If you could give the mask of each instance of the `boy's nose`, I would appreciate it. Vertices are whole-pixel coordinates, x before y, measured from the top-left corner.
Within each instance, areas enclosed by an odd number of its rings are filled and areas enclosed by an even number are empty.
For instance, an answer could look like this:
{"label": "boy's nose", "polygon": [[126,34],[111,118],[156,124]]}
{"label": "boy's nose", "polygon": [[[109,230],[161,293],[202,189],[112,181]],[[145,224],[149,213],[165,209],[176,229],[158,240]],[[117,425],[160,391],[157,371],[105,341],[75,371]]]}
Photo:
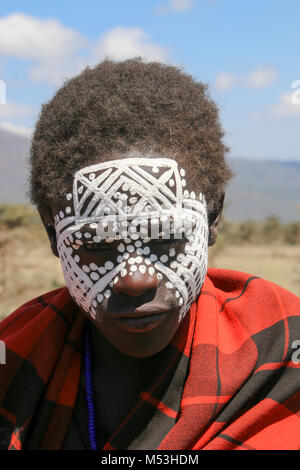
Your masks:
{"label": "boy's nose", "polygon": [[145,271],[146,272],[141,272],[138,268],[135,272],[130,271],[130,266],[127,264],[124,269],[127,271],[123,277],[120,272],[113,285],[113,291],[116,293],[123,293],[132,296],[139,296],[149,290],[156,290],[160,283],[156,272],[153,267],[149,270],[148,266]]}

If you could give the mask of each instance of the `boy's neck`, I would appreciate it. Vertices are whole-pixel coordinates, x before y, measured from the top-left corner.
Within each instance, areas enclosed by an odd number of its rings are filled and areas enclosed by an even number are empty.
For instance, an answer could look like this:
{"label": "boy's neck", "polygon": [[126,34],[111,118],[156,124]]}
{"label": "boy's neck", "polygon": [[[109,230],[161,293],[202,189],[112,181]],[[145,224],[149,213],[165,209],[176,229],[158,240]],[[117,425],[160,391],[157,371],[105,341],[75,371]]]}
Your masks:
{"label": "boy's neck", "polygon": [[113,346],[95,326],[91,325],[90,329],[91,335],[91,352],[94,375],[94,380],[101,377],[101,381],[106,380],[106,381],[120,383],[124,378],[128,378],[128,386],[131,384],[135,388],[144,387],[151,378],[151,377],[160,363],[164,350],[152,356],[144,358],[138,358],[126,355],[121,352]]}
{"label": "boy's neck", "polygon": [[140,392],[145,389],[159,365],[161,361],[164,350],[153,356],[145,358],[137,358],[125,355],[116,349],[102,334],[95,326],[91,325],[90,329],[91,333],[91,350],[93,377],[94,397],[97,425],[103,434],[107,438],[113,434],[113,433],[130,412],[137,402]]}

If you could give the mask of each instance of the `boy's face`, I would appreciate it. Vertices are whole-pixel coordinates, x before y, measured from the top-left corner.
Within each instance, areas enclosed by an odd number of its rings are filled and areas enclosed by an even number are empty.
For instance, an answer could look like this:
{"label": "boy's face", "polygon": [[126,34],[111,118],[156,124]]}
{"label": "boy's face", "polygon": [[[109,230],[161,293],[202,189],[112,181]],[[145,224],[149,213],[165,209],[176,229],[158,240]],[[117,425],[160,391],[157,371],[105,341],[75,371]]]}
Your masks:
{"label": "boy's face", "polygon": [[184,178],[185,172],[183,168],[179,169],[175,160],[160,158],[125,158],[84,168],[75,174],[72,193],[66,194],[65,202],[56,210],[55,225],[58,251],[67,287],[74,300],[106,338],[118,349],[125,354],[137,357],[146,357],[157,353],[170,342],[183,318],[199,294],[205,278],[207,269],[208,231],[206,204],[203,194],[190,193]]}

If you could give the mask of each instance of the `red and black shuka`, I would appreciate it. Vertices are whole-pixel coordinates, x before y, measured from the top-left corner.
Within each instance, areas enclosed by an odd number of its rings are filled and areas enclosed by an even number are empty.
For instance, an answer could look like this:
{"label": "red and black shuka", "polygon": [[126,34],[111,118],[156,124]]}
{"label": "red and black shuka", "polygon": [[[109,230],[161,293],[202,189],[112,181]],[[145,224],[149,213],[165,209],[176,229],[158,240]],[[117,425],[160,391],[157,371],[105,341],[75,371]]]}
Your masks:
{"label": "red and black shuka", "polygon": [[[294,295],[272,283],[247,274],[228,270],[209,269],[199,299],[192,306],[165,352],[164,359],[146,389],[141,392],[132,410],[110,437],[101,441],[101,449],[190,450],[258,449],[300,450],[300,366],[295,347],[300,338],[300,299]],[[6,318],[0,325],[0,338],[6,344],[6,364],[0,365],[0,449],[62,449],[69,429],[80,385],[83,331],[87,321],[73,302],[66,288],[61,288],[30,301]]]}

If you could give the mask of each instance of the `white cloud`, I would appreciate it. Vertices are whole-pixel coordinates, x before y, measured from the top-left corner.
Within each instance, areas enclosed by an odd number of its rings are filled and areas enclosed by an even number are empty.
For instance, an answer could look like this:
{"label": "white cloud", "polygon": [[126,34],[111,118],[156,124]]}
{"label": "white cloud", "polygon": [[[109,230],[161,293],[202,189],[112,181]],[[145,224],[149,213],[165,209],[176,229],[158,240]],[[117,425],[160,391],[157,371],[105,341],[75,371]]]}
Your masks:
{"label": "white cloud", "polygon": [[66,55],[65,59],[60,60],[59,58],[55,59],[42,61],[35,65],[30,68],[29,73],[30,78],[34,81],[47,83],[54,86],[60,86],[67,79],[75,75],[80,72],[82,68],[86,65],[86,61],[84,59],[77,57],[67,57]]}
{"label": "white cloud", "polygon": [[94,45],[76,31],[63,25],[57,19],[42,19],[22,13],[15,13],[4,17],[0,17],[0,60],[12,57],[28,61],[28,73],[31,80],[47,83],[58,87],[66,79],[79,73],[85,66],[94,64],[107,57],[118,60],[139,56],[147,60],[166,61],[168,54],[167,50],[151,40],[142,29],[137,27],[127,28],[121,26],[113,28],[101,36]]}
{"label": "white cloud", "polygon": [[14,124],[7,120],[14,119],[21,120],[26,117],[32,117],[36,112],[35,108],[30,106],[13,103],[0,104],[0,129],[18,136],[26,137],[30,137],[32,133],[32,129],[28,127],[21,125]]}
{"label": "white cloud", "polygon": [[280,97],[277,103],[259,112],[255,112],[250,115],[250,119],[255,120],[259,120],[267,118],[273,118],[277,119],[291,117],[300,117],[300,87],[290,92],[283,93]]}
{"label": "white cloud", "polygon": [[231,74],[227,73],[219,73],[216,77],[214,87],[216,91],[222,92],[230,90],[235,84],[237,80],[235,76]]}
{"label": "white cloud", "polygon": [[167,58],[167,51],[159,45],[154,43],[149,40],[149,36],[140,28],[127,28],[119,26],[112,29],[102,36],[93,48],[92,56],[95,63],[107,57],[114,60],[123,60],[138,56],[142,57],[148,61],[155,60],[164,62]]}
{"label": "white cloud", "polygon": [[32,107],[24,105],[21,105],[13,103],[7,103],[5,104],[0,104],[0,118],[21,118],[27,116],[29,116],[33,111]]}
{"label": "white cloud", "polygon": [[[300,116],[300,102],[298,105],[294,99],[296,91],[292,91],[294,92],[290,92],[282,94],[280,98],[278,103],[270,107],[267,112],[271,117],[281,118],[282,117],[287,117]],[[299,97],[299,91],[298,94]]]}
{"label": "white cloud", "polygon": [[171,8],[175,11],[185,11],[193,9],[195,3],[194,0],[170,0]]}
{"label": "white cloud", "polygon": [[56,84],[70,72],[77,69],[79,65],[78,58],[74,57],[78,50],[86,47],[88,43],[86,39],[77,32],[60,24],[56,19],[41,19],[21,13],[15,13],[10,15],[0,18],[0,56],[5,57],[9,56],[32,61],[34,61],[29,70],[30,77],[36,80],[42,80],[52,84]]}
{"label": "white cloud", "polygon": [[40,19],[21,13],[15,13],[0,19],[0,35],[1,39],[0,46],[0,54],[14,56],[26,59],[29,58],[39,60],[44,60],[45,56],[55,58],[69,53],[82,44],[82,37],[75,31],[63,26],[55,19]]}
{"label": "white cloud", "polygon": [[246,86],[252,88],[261,89],[265,88],[274,82],[275,82],[278,76],[277,71],[272,67],[260,67],[250,73],[244,78],[244,82]]}
{"label": "white cloud", "polygon": [[192,10],[195,6],[195,1],[193,0],[169,0],[169,3],[165,4],[161,4],[156,8],[155,12],[159,14],[165,14],[171,12],[176,12],[187,11]]}
{"label": "white cloud", "polygon": [[277,80],[278,74],[275,68],[271,67],[261,67],[254,70],[244,77],[240,76],[235,76],[232,74],[223,72],[216,75],[214,88],[218,91],[222,92],[227,91],[231,89],[236,85],[240,85],[247,88],[263,89],[270,85]]}
{"label": "white cloud", "polygon": [[137,27],[133,28],[115,27],[101,36],[96,44],[92,44],[83,36],[73,29],[64,26],[55,19],[41,19],[21,13],[16,13],[0,18],[0,58],[13,57],[29,61],[29,77],[34,81],[40,81],[56,86],[61,85],[64,80],[80,72],[85,66],[94,64],[107,57],[116,60],[123,60],[130,57],[140,56],[147,60],[167,61],[167,51],[158,44],[152,42],[147,34],[141,29]]}
{"label": "white cloud", "polygon": [[15,125],[9,122],[0,122],[0,129],[18,136],[30,138],[32,134],[33,130],[30,128],[25,126]]}

